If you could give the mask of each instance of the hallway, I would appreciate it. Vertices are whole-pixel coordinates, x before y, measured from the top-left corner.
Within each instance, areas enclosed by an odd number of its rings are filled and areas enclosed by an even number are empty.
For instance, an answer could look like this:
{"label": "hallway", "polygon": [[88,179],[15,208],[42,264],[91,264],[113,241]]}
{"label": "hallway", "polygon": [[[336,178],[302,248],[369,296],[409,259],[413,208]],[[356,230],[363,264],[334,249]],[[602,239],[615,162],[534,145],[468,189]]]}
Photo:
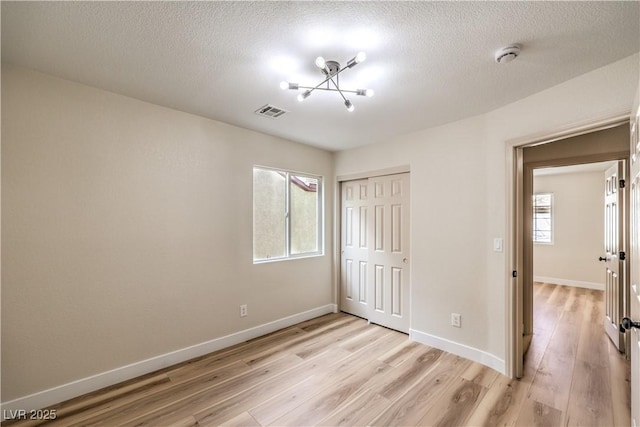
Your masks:
{"label": "hallway", "polygon": [[[524,407],[535,406],[535,411],[522,411],[518,424],[527,424],[527,420],[521,417],[526,414],[535,415],[547,419],[546,425],[630,425],[629,364],[616,350],[604,332],[603,325],[604,292],[600,291],[542,283],[534,283],[534,336],[525,360],[525,376],[521,382],[530,384]],[[538,424],[538,420],[530,420],[534,424]]]}

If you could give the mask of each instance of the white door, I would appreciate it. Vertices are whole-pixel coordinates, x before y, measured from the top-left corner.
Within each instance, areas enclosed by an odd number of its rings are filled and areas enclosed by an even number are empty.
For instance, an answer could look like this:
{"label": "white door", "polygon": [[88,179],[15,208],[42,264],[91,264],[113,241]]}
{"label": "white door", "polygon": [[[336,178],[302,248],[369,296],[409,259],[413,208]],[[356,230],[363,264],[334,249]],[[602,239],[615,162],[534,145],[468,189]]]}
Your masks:
{"label": "white door", "polygon": [[631,412],[632,426],[640,427],[640,330],[637,323],[634,328],[632,322],[640,322],[640,135],[640,87],[636,98],[636,109],[631,118],[631,183],[631,203],[630,224],[631,228],[630,243],[631,254],[630,258],[631,284],[629,307],[630,319],[625,319],[625,328],[632,329],[626,333],[631,335],[627,338],[630,342],[631,382]]}
{"label": "white door", "polygon": [[624,345],[620,330],[620,323],[623,313],[624,273],[624,261],[622,255],[624,239],[623,235],[624,215],[624,200],[623,193],[620,183],[624,176],[624,161],[619,161],[605,172],[605,215],[604,245],[605,254],[598,259],[605,263],[605,308],[604,327],[606,332],[618,350],[623,351]]}
{"label": "white door", "polygon": [[409,229],[409,173],[370,178],[366,180],[345,182],[342,186],[342,233],[341,310],[369,319],[372,322],[397,330],[408,333],[410,304],[409,261],[410,238]]}
{"label": "white door", "polygon": [[372,219],[370,229],[370,235],[372,239],[369,257],[371,268],[372,308],[369,319],[373,322],[404,332],[409,333],[409,174],[400,174],[373,178],[369,180],[370,187],[372,191]]}
{"label": "white door", "polygon": [[368,303],[368,272],[369,242],[368,235],[370,211],[369,188],[368,179],[343,182],[341,190],[341,265],[340,310],[368,319],[369,312]]}

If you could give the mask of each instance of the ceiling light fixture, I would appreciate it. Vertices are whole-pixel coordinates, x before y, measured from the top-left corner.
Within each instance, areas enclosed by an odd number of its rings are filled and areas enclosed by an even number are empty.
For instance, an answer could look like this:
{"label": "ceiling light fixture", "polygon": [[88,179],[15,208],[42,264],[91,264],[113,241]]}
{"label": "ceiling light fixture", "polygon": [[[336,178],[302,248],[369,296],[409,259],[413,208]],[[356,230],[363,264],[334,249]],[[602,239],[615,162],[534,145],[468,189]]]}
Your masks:
{"label": "ceiling light fixture", "polygon": [[[299,94],[297,98],[300,103],[310,96],[313,91],[318,90],[331,91],[338,92],[344,101],[344,104],[348,112],[354,111],[354,107],[351,101],[345,97],[344,93],[352,93],[357,95],[370,97],[374,95],[373,89],[359,89],[353,90],[343,89],[340,87],[339,74],[346,69],[352,68],[366,59],[366,54],[360,51],[356,56],[348,61],[346,66],[342,67],[337,61],[328,61],[320,56],[315,59],[315,64],[320,70],[326,78],[314,87],[304,86],[294,83],[284,81],[280,83],[280,88],[284,90],[297,90],[304,89],[305,91]],[[322,85],[326,83],[326,87]]]}

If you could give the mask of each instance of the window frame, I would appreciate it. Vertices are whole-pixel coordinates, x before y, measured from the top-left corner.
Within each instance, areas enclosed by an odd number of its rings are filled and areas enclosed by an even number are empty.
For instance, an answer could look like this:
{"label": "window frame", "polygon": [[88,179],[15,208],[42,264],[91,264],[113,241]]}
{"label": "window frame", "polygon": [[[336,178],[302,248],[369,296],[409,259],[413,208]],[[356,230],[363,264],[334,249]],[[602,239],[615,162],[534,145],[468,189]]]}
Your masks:
{"label": "window frame", "polygon": [[[253,264],[259,264],[289,260],[322,256],[324,255],[324,176],[315,174],[259,165],[253,165],[252,170],[252,254]],[[277,172],[284,175],[286,184],[285,187],[285,207],[284,211],[285,219],[285,253],[283,256],[255,259],[255,186],[254,175],[256,169],[268,171]],[[297,176],[305,178],[317,179],[316,194],[317,192],[317,205],[316,209],[317,221],[317,251],[295,254],[291,254],[291,189],[292,183],[291,176]]]}
{"label": "window frame", "polygon": [[[532,222],[531,226],[532,234],[532,240],[533,244],[542,245],[554,245],[554,232],[555,228],[554,221],[554,193],[550,192],[539,192],[532,195]],[[549,233],[549,241],[536,239],[536,205],[535,201],[537,196],[549,196],[550,199],[549,206],[550,228]]]}

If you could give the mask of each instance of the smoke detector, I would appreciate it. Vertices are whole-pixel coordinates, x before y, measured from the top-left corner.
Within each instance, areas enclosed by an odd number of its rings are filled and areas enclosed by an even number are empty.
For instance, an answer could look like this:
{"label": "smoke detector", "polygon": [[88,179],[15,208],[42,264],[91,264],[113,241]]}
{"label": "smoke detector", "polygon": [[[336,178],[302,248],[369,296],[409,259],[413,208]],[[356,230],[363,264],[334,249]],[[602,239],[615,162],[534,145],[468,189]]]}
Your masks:
{"label": "smoke detector", "polygon": [[518,57],[520,53],[521,49],[521,45],[514,44],[500,49],[495,52],[495,62],[502,64],[510,62]]}

